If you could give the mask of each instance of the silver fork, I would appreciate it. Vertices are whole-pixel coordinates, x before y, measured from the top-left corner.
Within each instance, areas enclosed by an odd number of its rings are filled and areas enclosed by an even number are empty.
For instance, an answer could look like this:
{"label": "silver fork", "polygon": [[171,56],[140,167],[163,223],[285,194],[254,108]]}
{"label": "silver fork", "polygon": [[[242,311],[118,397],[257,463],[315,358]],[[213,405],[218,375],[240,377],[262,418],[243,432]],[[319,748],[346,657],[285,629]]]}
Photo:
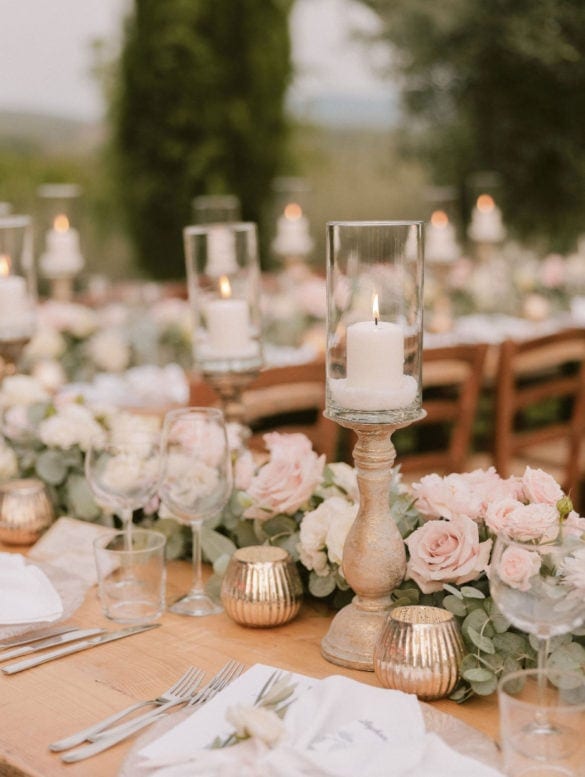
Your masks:
{"label": "silver fork", "polygon": [[49,745],[49,749],[54,752],[59,752],[76,746],[115,723],[119,720],[137,710],[149,705],[155,705],[159,707],[178,698],[184,698],[185,694],[191,694],[201,681],[204,673],[195,667],[190,667],[178,680],[159,696],[152,699],[141,701],[107,717],[88,727],[68,737],[55,742]]}
{"label": "silver fork", "polygon": [[[102,752],[124,740],[154,722],[166,716],[167,713],[161,708],[145,714],[124,726],[119,727],[121,733],[115,734],[108,731],[88,745],[62,756],[62,761],[68,763],[74,763]],[[244,671],[245,666],[235,661],[230,661],[199,691],[195,693],[189,701],[188,706],[193,708],[201,706],[211,699]]]}

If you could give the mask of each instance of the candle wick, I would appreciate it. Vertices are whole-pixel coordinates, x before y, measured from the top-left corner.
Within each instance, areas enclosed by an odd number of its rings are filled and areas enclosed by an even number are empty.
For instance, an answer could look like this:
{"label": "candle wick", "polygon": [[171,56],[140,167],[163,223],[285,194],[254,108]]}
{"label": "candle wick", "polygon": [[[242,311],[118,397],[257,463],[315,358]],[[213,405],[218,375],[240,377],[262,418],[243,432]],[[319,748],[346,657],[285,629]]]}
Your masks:
{"label": "candle wick", "polygon": [[379,325],[378,324],[378,316],[374,316],[375,326]]}

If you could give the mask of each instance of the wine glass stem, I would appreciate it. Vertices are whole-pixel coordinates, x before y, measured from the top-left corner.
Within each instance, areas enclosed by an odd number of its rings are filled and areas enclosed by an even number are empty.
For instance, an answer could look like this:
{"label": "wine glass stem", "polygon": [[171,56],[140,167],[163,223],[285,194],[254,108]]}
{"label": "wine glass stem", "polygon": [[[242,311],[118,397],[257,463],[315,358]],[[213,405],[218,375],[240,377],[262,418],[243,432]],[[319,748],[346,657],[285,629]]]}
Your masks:
{"label": "wine glass stem", "polygon": [[544,682],[544,671],[546,670],[548,651],[549,653],[549,637],[539,638],[538,644],[537,661],[537,668],[540,674],[539,673],[540,683]]}
{"label": "wine glass stem", "polygon": [[190,593],[196,595],[200,595],[204,593],[202,573],[202,559],[201,536],[202,521],[195,521],[191,523],[192,533],[192,552],[193,568],[194,574],[192,587]]}
{"label": "wine glass stem", "polygon": [[119,514],[122,521],[125,538],[124,539],[124,545],[126,550],[131,550],[132,546],[132,532],[133,524],[132,520],[133,512],[130,508],[122,508]]}

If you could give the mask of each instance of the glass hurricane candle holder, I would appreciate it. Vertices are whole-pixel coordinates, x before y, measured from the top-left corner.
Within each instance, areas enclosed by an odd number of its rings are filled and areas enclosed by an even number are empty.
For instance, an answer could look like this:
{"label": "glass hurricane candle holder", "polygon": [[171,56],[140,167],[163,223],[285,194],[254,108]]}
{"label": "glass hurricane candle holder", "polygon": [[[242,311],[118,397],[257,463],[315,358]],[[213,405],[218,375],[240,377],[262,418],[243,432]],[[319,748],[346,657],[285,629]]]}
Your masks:
{"label": "glass hurricane candle holder", "polygon": [[33,334],[36,324],[36,310],[37,294],[33,250],[32,222],[30,217],[25,215],[10,215],[0,218],[0,377],[16,371],[16,365],[24,347]]}
{"label": "glass hurricane candle holder", "polygon": [[389,509],[390,472],[396,456],[391,436],[394,431],[424,417],[421,402],[422,290],[423,273],[422,221],[390,221],[386,222],[332,222],[327,227],[328,253],[327,280],[328,319],[327,324],[327,379],[326,416],[355,432],[358,439],[354,452],[360,495],[359,512],[344,544],[343,574],[356,594],[352,603],[338,613],[321,645],[323,655],[333,663],[373,671],[374,649],[391,603],[390,592],[402,581],[406,566],[404,544]]}
{"label": "glass hurricane candle holder", "polygon": [[48,281],[50,297],[66,301],[72,298],[74,291],[74,281],[84,267],[85,262],[81,251],[79,230],[80,214],[81,187],[74,183],[43,184],[37,191],[40,214],[38,222],[39,233],[38,238],[40,250],[39,264],[40,274]]}
{"label": "glass hurricane candle holder", "polygon": [[217,224],[241,222],[241,211],[240,200],[236,195],[230,194],[224,195],[203,195],[195,197],[192,201],[192,213],[195,224]]}
{"label": "glass hurricane candle holder", "polygon": [[242,391],[257,374],[263,363],[260,304],[260,270],[258,256],[256,225],[252,223],[237,222],[232,223],[192,226],[184,228],[184,236],[188,289],[194,327],[194,356],[195,366],[220,395],[227,420],[242,423],[244,414],[241,398]]}

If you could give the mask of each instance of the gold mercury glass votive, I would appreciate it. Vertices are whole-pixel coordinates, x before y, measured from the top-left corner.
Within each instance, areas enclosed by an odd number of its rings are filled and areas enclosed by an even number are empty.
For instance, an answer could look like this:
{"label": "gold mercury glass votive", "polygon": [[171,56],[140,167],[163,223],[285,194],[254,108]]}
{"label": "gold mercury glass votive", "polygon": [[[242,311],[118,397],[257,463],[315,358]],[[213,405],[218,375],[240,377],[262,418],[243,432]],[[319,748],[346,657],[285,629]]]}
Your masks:
{"label": "gold mercury glass votive", "polygon": [[300,608],[302,596],[302,584],[295,564],[291,557],[284,549],[273,546],[251,546],[237,549],[232,556],[222,582],[221,593],[222,604],[227,614],[237,623],[251,627],[271,627],[284,624],[296,616]]}
{"label": "gold mercury glass votive", "polygon": [[21,545],[32,545],[49,526],[53,523],[54,517],[53,507],[45,486],[41,480],[32,478],[28,479],[16,479],[0,484],[0,540],[6,544]]}
{"label": "gold mercury glass votive", "polygon": [[442,608],[427,606],[399,606],[390,611],[375,649],[374,658],[374,670],[379,681],[386,687],[417,695],[421,700],[430,700],[444,697],[452,691],[458,681],[460,665],[463,655],[463,644],[457,623],[452,613]]}

